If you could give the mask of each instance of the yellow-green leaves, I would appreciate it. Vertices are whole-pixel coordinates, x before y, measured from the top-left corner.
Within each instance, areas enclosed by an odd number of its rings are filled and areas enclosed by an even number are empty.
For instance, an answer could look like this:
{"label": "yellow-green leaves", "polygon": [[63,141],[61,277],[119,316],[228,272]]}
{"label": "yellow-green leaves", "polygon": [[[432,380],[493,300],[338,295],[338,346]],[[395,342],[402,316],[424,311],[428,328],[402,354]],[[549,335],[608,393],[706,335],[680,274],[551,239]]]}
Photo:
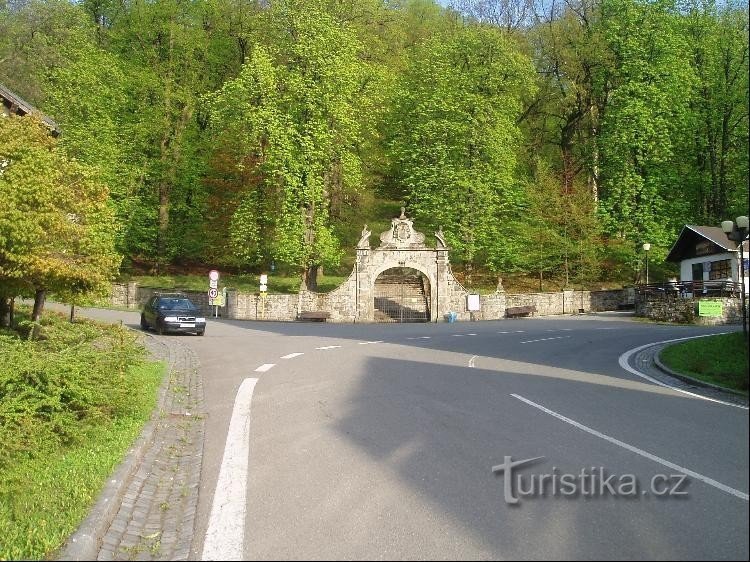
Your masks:
{"label": "yellow-green leaves", "polygon": [[47,289],[67,296],[101,290],[117,271],[121,259],[114,250],[114,222],[106,187],[99,182],[94,170],[66,156],[48,130],[37,118],[12,116],[0,120],[0,159],[4,164],[0,180],[0,273],[0,294],[30,293],[37,289]]}

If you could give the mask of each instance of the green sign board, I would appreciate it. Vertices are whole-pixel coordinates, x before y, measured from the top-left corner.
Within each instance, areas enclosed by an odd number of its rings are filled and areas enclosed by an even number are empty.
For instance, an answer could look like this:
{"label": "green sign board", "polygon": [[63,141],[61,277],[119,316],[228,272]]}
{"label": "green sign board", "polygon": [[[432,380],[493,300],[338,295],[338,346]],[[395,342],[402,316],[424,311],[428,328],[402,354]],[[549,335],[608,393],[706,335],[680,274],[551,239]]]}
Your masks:
{"label": "green sign board", "polygon": [[703,299],[698,301],[698,310],[699,316],[716,317],[721,317],[723,312],[723,304],[721,301],[707,300]]}

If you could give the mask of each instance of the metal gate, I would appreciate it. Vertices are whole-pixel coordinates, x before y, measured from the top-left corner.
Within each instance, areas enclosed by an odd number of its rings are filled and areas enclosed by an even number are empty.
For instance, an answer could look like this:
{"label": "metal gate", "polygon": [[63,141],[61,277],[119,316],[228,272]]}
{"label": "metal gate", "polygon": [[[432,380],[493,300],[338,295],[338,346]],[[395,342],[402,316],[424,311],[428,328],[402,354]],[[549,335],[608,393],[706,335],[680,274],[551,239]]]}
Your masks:
{"label": "metal gate", "polygon": [[430,318],[429,304],[430,300],[429,290],[430,292],[429,282],[425,276],[417,270],[406,268],[395,268],[384,271],[376,280],[374,287],[375,320],[379,322],[428,322]]}

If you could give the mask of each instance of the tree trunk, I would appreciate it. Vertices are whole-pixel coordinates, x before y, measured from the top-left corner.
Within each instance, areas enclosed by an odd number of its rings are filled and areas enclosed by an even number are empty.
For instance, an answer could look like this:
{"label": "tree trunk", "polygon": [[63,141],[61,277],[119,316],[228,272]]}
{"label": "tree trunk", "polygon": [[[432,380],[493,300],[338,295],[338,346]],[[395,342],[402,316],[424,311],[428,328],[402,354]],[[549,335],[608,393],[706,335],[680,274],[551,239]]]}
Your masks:
{"label": "tree trunk", "polygon": [[0,327],[5,328],[9,328],[11,325],[11,304],[12,300],[11,298],[0,294]]}
{"label": "tree trunk", "polygon": [[43,312],[46,296],[46,289],[37,289],[35,293],[33,310],[31,318],[32,322],[38,322],[40,319]]}
{"label": "tree trunk", "polygon": [[304,274],[304,280],[306,288],[310,291],[318,291],[318,284],[317,280],[320,266],[314,265],[305,269]]}

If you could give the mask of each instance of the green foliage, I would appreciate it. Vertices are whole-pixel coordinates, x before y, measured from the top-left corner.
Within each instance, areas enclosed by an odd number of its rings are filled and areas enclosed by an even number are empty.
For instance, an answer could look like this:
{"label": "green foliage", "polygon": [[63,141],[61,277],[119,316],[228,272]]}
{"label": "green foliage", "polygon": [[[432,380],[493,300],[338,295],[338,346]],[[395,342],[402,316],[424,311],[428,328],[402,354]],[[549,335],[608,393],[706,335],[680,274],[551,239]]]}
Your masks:
{"label": "green foliage", "polygon": [[38,119],[11,117],[0,120],[0,161],[3,165],[0,175],[0,199],[3,203],[0,219],[0,293],[12,295],[37,289],[46,289],[72,295],[103,290],[116,273],[120,260],[114,249],[114,223],[106,187],[99,182],[95,170],[68,157],[49,134],[47,129]]}
{"label": "green foliage", "polygon": [[144,362],[145,353],[132,332],[114,326],[104,327],[84,320],[71,324],[62,316],[49,314],[42,320],[43,340],[30,341],[9,330],[0,331],[0,435],[3,445],[0,455],[0,533],[3,538],[2,559],[42,559],[60,546],[85,516],[106,478],[121,459],[153,409],[157,388],[163,374],[163,365]]}
{"label": "green foliage", "polygon": [[680,201],[670,200],[670,195],[681,190],[681,179],[677,173],[676,146],[678,137],[686,132],[691,89],[695,80],[686,55],[686,43],[677,31],[677,20],[667,2],[643,3],[630,0],[605,0],[602,4],[602,23],[606,42],[614,57],[614,65],[608,72],[610,99],[604,120],[600,140],[603,193],[602,215],[606,220],[608,230],[635,242],[651,241],[666,246],[687,215]]}
{"label": "green foliage", "polygon": [[516,169],[516,147],[520,137],[516,122],[521,110],[521,94],[532,88],[532,68],[530,63],[499,30],[488,27],[469,27],[431,38],[415,49],[393,100],[389,145],[396,180],[402,186],[411,210],[419,220],[431,227],[443,226],[449,244],[467,264],[483,264],[497,271],[513,262],[497,241],[502,238],[511,238],[512,230],[502,225],[518,207],[521,197]]}
{"label": "green foliage", "polygon": [[253,50],[238,77],[227,82],[211,102],[211,118],[218,140],[235,143],[235,173],[240,176],[248,161],[255,165],[258,177],[244,186],[244,196],[233,214],[230,230],[236,256],[245,264],[255,264],[271,258],[305,269],[318,265],[337,265],[341,256],[338,242],[330,223],[331,200],[357,194],[362,180],[361,161],[354,149],[361,141],[363,132],[355,110],[365,69],[357,56],[359,45],[353,32],[346,26],[338,24],[317,2],[293,3],[279,2],[272,7],[271,17],[276,43],[268,47],[258,46]]}
{"label": "green foliage", "polygon": [[299,273],[351,263],[360,225],[389,220],[378,200],[406,205],[426,232],[442,225],[457,265],[478,273],[555,274],[567,283],[624,274],[629,281],[640,267],[639,246],[646,240],[663,255],[685,223],[710,225],[748,212],[748,10],[743,4],[692,0],[577,0],[540,5],[534,19],[523,18],[523,2],[510,2],[500,14],[487,1],[467,0],[450,9],[433,0],[334,2],[322,0],[213,0],[209,2],[32,0],[0,3],[0,82],[54,118],[64,130],[58,147],[107,187],[115,221],[110,230],[119,252],[137,262],[149,261],[157,271],[168,263],[205,263],[259,272],[273,261]]}

